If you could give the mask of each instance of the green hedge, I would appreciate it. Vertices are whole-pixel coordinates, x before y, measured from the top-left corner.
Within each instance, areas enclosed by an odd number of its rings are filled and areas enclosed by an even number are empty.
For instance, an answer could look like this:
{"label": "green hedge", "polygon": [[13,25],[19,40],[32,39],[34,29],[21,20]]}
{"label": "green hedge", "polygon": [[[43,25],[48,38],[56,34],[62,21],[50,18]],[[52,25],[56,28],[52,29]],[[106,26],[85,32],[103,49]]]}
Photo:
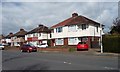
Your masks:
{"label": "green hedge", "polygon": [[105,35],[107,36],[103,36],[103,51],[106,52],[120,53],[120,35]]}

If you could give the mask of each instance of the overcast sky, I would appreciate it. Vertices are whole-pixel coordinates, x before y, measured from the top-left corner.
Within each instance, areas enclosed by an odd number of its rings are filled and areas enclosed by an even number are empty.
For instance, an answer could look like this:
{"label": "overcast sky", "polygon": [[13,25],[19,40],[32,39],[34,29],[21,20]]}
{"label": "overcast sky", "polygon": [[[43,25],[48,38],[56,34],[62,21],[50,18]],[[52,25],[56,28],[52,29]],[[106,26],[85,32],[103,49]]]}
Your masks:
{"label": "overcast sky", "polygon": [[0,27],[2,27],[2,31],[3,34],[7,34],[11,32],[15,33],[19,31],[20,28],[24,28],[25,30],[29,31],[36,27],[40,24],[44,24],[44,25],[49,27],[58,23],[72,16],[70,15],[75,12],[79,14],[94,20],[105,25],[105,27],[104,31],[107,32],[108,32],[110,27],[111,27],[113,20],[114,19],[117,17],[118,17],[118,2],[5,2],[6,0],[4,2],[0,3],[0,10],[1,10],[0,13],[3,15],[0,18],[2,21],[2,26],[1,25]]}

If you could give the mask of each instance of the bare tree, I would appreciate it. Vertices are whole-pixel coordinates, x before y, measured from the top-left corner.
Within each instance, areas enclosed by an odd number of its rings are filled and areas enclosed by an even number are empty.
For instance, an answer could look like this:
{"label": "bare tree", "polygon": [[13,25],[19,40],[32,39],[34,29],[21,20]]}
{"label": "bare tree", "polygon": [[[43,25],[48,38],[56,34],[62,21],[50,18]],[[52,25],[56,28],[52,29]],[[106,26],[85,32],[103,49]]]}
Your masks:
{"label": "bare tree", "polygon": [[113,21],[113,27],[112,25],[111,29],[110,33],[113,34],[120,34],[120,18],[119,17],[114,20]]}

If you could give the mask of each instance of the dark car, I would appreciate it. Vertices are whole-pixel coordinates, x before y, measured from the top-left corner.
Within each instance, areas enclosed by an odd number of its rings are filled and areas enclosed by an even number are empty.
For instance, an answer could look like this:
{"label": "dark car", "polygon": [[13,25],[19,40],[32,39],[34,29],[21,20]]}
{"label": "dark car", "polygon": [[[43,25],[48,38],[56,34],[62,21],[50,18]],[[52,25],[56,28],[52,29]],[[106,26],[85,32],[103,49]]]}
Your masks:
{"label": "dark car", "polygon": [[87,42],[79,42],[77,45],[77,50],[88,50],[88,44],[85,43]]}
{"label": "dark car", "polygon": [[37,48],[34,46],[29,44],[25,44],[20,47],[21,52],[25,52],[23,51],[30,52],[34,52],[32,51],[37,52]]}

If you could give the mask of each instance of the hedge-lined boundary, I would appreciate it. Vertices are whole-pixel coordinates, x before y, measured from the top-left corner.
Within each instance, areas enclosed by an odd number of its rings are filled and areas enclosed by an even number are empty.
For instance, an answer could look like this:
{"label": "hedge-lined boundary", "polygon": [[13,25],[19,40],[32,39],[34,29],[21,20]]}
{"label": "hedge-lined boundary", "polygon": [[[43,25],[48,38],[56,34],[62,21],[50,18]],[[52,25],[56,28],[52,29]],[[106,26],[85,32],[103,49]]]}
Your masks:
{"label": "hedge-lined boundary", "polygon": [[103,48],[104,52],[111,52],[116,53],[120,53],[120,35],[107,35],[103,36]]}

